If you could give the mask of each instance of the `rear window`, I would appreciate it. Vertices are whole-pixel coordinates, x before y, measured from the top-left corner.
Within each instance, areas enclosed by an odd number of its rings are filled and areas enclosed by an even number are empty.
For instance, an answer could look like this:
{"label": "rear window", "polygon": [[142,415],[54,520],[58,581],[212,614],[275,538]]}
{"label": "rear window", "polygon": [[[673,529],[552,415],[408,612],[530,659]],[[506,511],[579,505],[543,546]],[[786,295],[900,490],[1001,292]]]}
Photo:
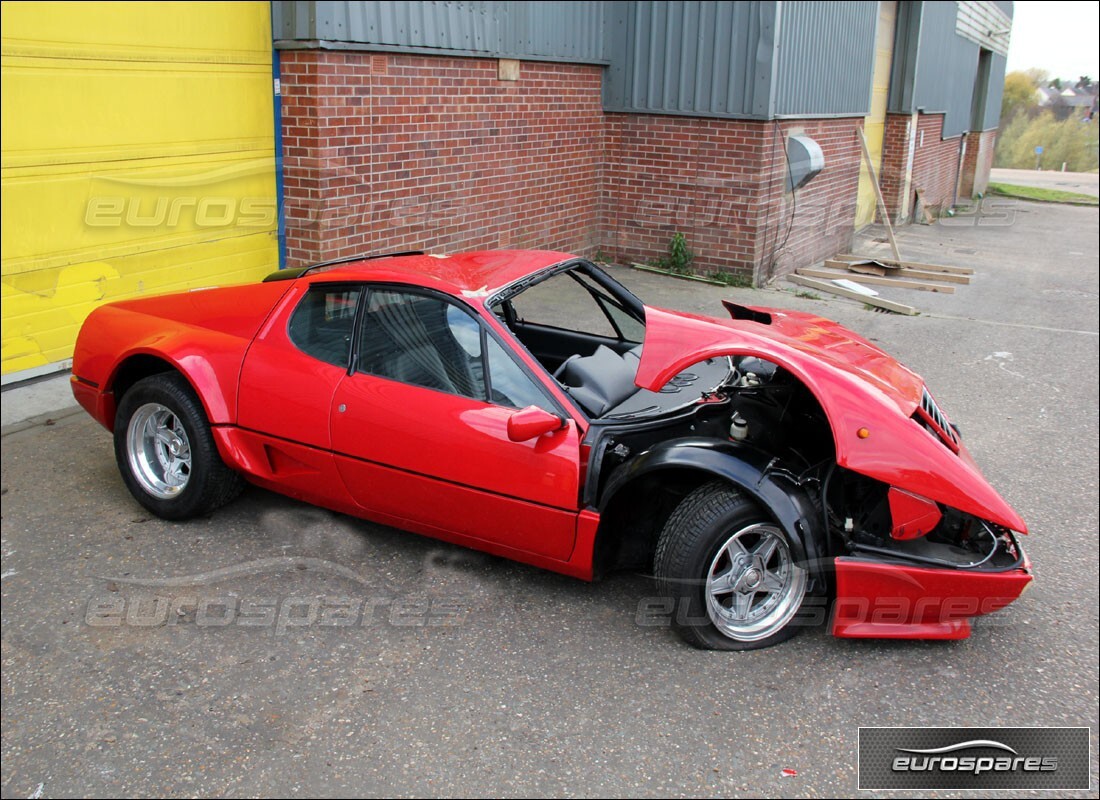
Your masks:
{"label": "rear window", "polygon": [[305,353],[324,362],[343,367],[348,366],[353,328],[361,290],[353,287],[315,287],[309,291],[296,308],[289,322],[288,334],[292,342]]}

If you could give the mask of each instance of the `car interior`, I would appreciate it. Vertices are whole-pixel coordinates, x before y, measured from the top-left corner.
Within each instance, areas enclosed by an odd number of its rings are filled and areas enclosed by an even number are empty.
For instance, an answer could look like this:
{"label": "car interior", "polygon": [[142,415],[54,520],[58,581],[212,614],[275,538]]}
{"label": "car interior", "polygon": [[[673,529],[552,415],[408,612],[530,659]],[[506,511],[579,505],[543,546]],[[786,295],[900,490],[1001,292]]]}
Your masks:
{"label": "car interior", "polygon": [[493,310],[505,323],[520,342],[561,385],[582,410],[592,418],[618,419],[664,412],[697,400],[701,393],[719,385],[731,374],[729,359],[714,359],[694,366],[690,372],[682,372],[657,393],[642,389],[634,383],[643,349],[644,321],[627,309],[627,304],[611,295],[605,286],[596,285],[580,268],[556,273],[493,306]]}

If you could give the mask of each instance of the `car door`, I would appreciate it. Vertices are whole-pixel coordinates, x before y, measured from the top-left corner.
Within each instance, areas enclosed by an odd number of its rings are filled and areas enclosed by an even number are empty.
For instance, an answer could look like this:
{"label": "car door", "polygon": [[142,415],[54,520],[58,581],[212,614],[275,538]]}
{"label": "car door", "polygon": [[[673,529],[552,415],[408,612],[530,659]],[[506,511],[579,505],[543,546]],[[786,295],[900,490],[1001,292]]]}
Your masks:
{"label": "car door", "polygon": [[492,333],[469,309],[444,295],[405,287],[375,286],[365,296],[353,367],[336,388],[331,417],[331,438],[337,466],[351,495],[367,512],[400,525],[411,523],[423,532],[448,534],[474,545],[490,543],[498,547],[565,560],[572,552],[579,501],[580,447],[576,422],[567,418],[562,428],[525,442],[510,441],[507,421],[517,410],[534,404],[559,415],[563,413]]}
{"label": "car door", "polygon": [[253,479],[262,484],[295,497],[335,508],[354,507],[335,468],[331,450],[329,417],[334,393],[348,370],[356,314],[363,288],[357,284],[304,283],[294,288],[254,339],[242,366],[238,392],[238,422],[241,446],[249,450],[244,456]]}

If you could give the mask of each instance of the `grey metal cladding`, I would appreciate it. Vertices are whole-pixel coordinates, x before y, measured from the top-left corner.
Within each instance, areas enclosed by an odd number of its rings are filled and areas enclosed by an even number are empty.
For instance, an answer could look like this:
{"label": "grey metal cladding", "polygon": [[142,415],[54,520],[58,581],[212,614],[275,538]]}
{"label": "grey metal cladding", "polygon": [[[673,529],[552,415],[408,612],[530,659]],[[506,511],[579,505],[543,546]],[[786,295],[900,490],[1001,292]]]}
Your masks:
{"label": "grey metal cladding", "polygon": [[875,58],[875,38],[878,13],[877,3],[854,0],[827,3],[793,0],[782,3],[775,111],[777,115],[841,115],[864,116],[870,111],[871,81]]}
{"label": "grey metal cladding", "polygon": [[333,47],[373,47],[414,52],[441,51],[458,54],[603,63],[604,2],[547,3],[523,2],[322,2],[273,2],[273,27],[275,38],[281,42],[321,42]]}
{"label": "grey metal cladding", "polygon": [[959,135],[970,128],[972,98],[979,53],[979,46],[956,34],[957,3],[944,0],[923,3],[919,50],[913,101],[914,107],[926,113],[944,113],[943,138]]}
{"label": "grey metal cladding", "polygon": [[888,112],[899,113],[911,114],[915,110],[914,99],[914,86],[919,52],[922,2],[899,2],[896,23],[894,48],[888,97]]}
{"label": "grey metal cladding", "polygon": [[986,102],[981,130],[992,130],[998,128],[999,125],[1007,58],[993,52],[991,57],[988,88],[986,96]]}
{"label": "grey metal cladding", "polygon": [[642,2],[608,2],[606,49],[611,65],[604,84],[604,105],[607,110],[730,117],[768,118],[771,112],[772,37],[774,33],[776,2]]}

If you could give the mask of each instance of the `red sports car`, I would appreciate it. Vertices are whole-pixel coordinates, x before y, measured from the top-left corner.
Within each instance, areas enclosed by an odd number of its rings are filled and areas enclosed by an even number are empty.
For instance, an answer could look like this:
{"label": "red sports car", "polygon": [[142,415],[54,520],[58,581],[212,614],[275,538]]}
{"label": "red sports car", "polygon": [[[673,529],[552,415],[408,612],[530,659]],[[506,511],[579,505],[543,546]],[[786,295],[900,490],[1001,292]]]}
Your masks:
{"label": "red sports car", "polygon": [[610,276],[586,260],[554,251],[493,251],[447,256],[413,253],[349,259],[274,273],[261,283],[114,303],[93,311],[82,328],[74,356],[72,387],[79,402],[112,433],[123,479],[138,502],[162,518],[180,520],[206,513],[236,497],[246,481],[317,505],[587,579],[614,568],[652,569],[671,622],[686,641],[699,647],[735,650],[769,646],[811,623],[826,623],[841,637],[964,638],[970,617],[999,609],[1018,597],[1033,578],[1018,538],[1026,524],[983,478],[953,425],[917,376],[861,337],[830,321],[801,313],[726,304],[727,318],[717,319],[646,306]]}

